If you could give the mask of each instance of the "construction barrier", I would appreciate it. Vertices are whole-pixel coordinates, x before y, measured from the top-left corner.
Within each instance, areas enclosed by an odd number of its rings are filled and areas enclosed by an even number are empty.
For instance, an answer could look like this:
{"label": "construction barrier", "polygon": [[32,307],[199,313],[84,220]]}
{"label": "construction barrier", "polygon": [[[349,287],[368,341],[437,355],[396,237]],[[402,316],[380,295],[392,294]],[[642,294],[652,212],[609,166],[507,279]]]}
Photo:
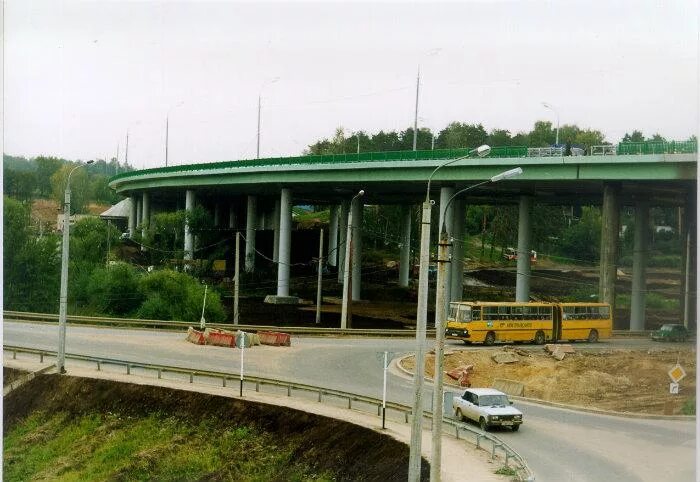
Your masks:
{"label": "construction barrier", "polygon": [[193,327],[189,327],[188,330],[186,340],[189,342],[199,345],[204,345],[206,342],[205,333],[194,329]]}
{"label": "construction barrier", "polygon": [[223,330],[213,329],[206,329],[204,333],[206,340],[206,344],[217,346],[230,347],[232,348],[236,346],[235,339],[235,335],[231,332]]}
{"label": "construction barrier", "polygon": [[261,331],[257,333],[260,339],[260,343],[264,345],[281,346],[291,346],[291,339],[290,334],[278,332],[265,331]]}

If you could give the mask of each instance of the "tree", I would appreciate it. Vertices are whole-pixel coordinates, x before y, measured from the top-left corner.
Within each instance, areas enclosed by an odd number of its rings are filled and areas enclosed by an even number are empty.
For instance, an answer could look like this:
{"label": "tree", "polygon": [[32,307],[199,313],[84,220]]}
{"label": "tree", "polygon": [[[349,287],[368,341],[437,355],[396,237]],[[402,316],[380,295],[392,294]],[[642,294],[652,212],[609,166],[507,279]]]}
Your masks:
{"label": "tree", "polygon": [[140,276],[134,267],[125,263],[118,263],[113,266],[95,268],[90,275],[90,282],[87,288],[88,305],[96,312],[118,316],[127,316],[133,314],[140,306],[144,298],[143,293],[138,290]]}
{"label": "tree", "polygon": [[4,169],[3,182],[4,193],[18,200],[27,202],[32,200],[35,191],[36,181],[36,173],[31,171],[17,171],[8,169]]}
{"label": "tree", "polygon": [[587,130],[582,130],[577,133],[572,144],[574,144],[583,147],[584,149],[588,149],[592,146],[605,144],[605,139],[602,133],[596,130],[586,129]]}
{"label": "tree", "polygon": [[491,147],[509,146],[513,145],[511,136],[509,130],[497,129],[493,129],[490,133],[488,137],[487,142]]}
{"label": "tree", "polygon": [[644,136],[641,131],[635,130],[631,133],[633,134],[626,133],[623,138],[621,142],[644,142]]}
{"label": "tree", "polygon": [[37,168],[37,187],[41,196],[46,197],[50,196],[52,192],[51,177],[68,161],[54,157],[39,156],[35,160]]}
{"label": "tree", "polygon": [[481,124],[475,125],[470,125],[457,122],[453,122],[440,132],[436,140],[436,148],[445,148],[449,149],[462,148],[474,148],[486,143],[488,136],[484,128]]}
{"label": "tree", "polygon": [[[75,170],[71,177],[71,209],[72,213],[82,213],[91,197],[90,186],[88,175],[83,168]],[[65,164],[60,168],[51,176],[52,196],[54,200],[58,202],[59,205],[63,205],[67,179],[71,171],[77,164]]]}
{"label": "tree", "polygon": [[556,138],[556,134],[552,127],[552,123],[548,121],[536,121],[533,130],[528,135],[528,140],[527,145],[531,147],[546,147],[554,144]]}
{"label": "tree", "polygon": [[599,208],[590,206],[583,206],[580,221],[571,225],[563,231],[562,237],[559,250],[561,255],[575,261],[595,262],[599,258],[600,244],[601,220]]}
{"label": "tree", "polygon": [[666,138],[665,138],[658,133],[655,133],[649,140],[649,141],[656,142],[667,142]]}

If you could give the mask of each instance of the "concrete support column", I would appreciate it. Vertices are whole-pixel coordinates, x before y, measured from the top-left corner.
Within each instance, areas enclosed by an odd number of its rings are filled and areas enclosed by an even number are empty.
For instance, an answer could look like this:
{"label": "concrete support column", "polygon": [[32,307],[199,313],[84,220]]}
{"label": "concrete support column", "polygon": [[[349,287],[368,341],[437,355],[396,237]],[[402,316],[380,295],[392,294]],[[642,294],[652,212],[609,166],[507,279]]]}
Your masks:
{"label": "concrete support column", "polygon": [[337,266],[338,254],[338,222],[339,206],[335,205],[330,207],[329,224],[329,236],[328,259],[328,265],[333,267]]}
{"label": "concrete support column", "polygon": [[463,277],[464,269],[464,255],[465,245],[464,241],[465,233],[465,211],[464,202],[460,200],[454,200],[454,214],[452,235],[453,239],[451,270],[451,276],[450,301],[461,301],[463,296],[463,291],[464,281]]}
{"label": "concrete support column", "polygon": [[631,305],[630,328],[631,331],[645,330],[645,305],[646,283],[646,267],[648,247],[649,207],[646,201],[638,201],[635,206],[635,226],[633,256],[632,291],[631,296]]}
{"label": "concrete support column", "polygon": [[[186,221],[184,231],[184,260],[193,260],[193,252],[194,238],[192,233],[191,233],[189,224]],[[190,213],[193,211],[195,203],[195,194],[193,190],[186,190],[185,210]]]}
{"label": "concrete support column", "polygon": [[280,196],[279,211],[280,215],[279,220],[279,229],[275,231],[279,233],[279,238],[277,292],[277,296],[289,296],[290,274],[291,252],[292,205],[290,188],[282,188]]}
{"label": "concrete support column", "polygon": [[148,192],[143,191],[142,196],[142,214],[141,223],[142,233],[142,237],[146,237],[150,216],[150,203],[149,196]]}
{"label": "concrete support column", "polygon": [[601,223],[602,227],[601,239],[600,260],[599,301],[610,304],[614,311],[615,297],[615,285],[617,273],[617,258],[619,231],[619,212],[620,208],[619,203],[619,186],[608,182],[604,187],[604,192]]}
{"label": "concrete support column", "polygon": [[530,294],[530,286],[531,264],[530,258],[531,244],[531,221],[532,197],[527,195],[521,195],[519,203],[518,242],[517,253],[516,296],[515,302],[528,302]]}
{"label": "concrete support column", "polygon": [[345,261],[345,255],[346,247],[345,247],[347,235],[347,227],[350,205],[349,200],[343,200],[340,206],[338,236],[338,282],[343,284],[343,280]]}
{"label": "concrete support column", "polygon": [[142,196],[136,198],[136,212],[137,210],[136,219],[136,226],[137,228],[141,226],[142,222]]}
{"label": "concrete support column", "polygon": [[411,234],[412,214],[412,210],[410,205],[402,207],[401,244],[399,270],[399,286],[408,288],[410,276],[410,267]]}
{"label": "concrete support column", "polygon": [[246,227],[245,260],[245,271],[249,273],[254,272],[255,260],[255,240],[257,220],[257,200],[256,196],[250,195],[247,198]]}
{"label": "concrete support column", "polygon": [[275,200],[273,215],[273,224],[274,222],[273,231],[273,261],[278,263],[279,259],[280,230],[281,220],[281,198],[284,194],[281,194],[280,199]]}
{"label": "concrete support column", "polygon": [[220,224],[220,205],[217,201],[214,206],[213,221],[215,227],[218,227]]}
{"label": "concrete support column", "polygon": [[[439,217],[438,232],[441,233],[444,225],[448,235],[448,239],[452,236],[454,217],[454,211],[455,201],[453,200],[448,207],[446,212],[445,207],[449,200],[455,193],[454,187],[442,187],[440,191]],[[452,263],[446,263],[445,270],[445,294],[442,307],[437,306],[437,299],[436,302],[436,310],[442,309],[446,316],[449,311],[449,305],[451,297],[451,283]]]}
{"label": "concrete support column", "polygon": [[137,201],[135,195],[130,195],[130,211],[128,221],[128,228],[129,236],[131,239],[135,235],[137,222]]}
{"label": "concrete support column", "polygon": [[352,287],[352,301],[361,300],[361,270],[362,248],[362,236],[363,210],[364,204],[360,198],[356,198],[351,207],[352,211],[352,240],[351,263]]}
{"label": "concrete support column", "polygon": [[235,207],[232,202],[229,206],[229,216],[228,225],[230,229],[234,229],[236,226],[236,216]]}

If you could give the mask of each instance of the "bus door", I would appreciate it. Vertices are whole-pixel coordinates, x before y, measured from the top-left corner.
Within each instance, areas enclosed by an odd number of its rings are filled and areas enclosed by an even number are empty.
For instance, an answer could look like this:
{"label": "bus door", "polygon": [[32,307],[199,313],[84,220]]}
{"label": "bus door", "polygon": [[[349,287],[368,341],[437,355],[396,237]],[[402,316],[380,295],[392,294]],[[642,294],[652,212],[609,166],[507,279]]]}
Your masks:
{"label": "bus door", "polygon": [[552,338],[554,342],[558,341],[562,339],[562,333],[563,335],[562,326],[562,307],[559,305],[553,305],[553,315]]}

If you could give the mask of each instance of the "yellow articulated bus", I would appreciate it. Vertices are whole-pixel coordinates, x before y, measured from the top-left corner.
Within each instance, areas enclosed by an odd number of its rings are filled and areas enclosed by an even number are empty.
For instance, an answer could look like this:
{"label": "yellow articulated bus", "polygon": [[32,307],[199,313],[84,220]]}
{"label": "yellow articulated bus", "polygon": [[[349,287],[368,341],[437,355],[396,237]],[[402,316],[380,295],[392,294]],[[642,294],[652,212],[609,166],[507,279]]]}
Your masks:
{"label": "yellow articulated bus", "polygon": [[596,342],[600,339],[610,338],[612,333],[612,322],[610,305],[603,303],[556,303],[534,302],[523,303],[515,302],[480,302],[454,302],[450,304],[450,312],[447,319],[446,338],[462,340],[466,343],[476,342],[491,345],[498,341],[503,342],[525,341],[541,344],[563,340],[585,340],[589,342]]}

